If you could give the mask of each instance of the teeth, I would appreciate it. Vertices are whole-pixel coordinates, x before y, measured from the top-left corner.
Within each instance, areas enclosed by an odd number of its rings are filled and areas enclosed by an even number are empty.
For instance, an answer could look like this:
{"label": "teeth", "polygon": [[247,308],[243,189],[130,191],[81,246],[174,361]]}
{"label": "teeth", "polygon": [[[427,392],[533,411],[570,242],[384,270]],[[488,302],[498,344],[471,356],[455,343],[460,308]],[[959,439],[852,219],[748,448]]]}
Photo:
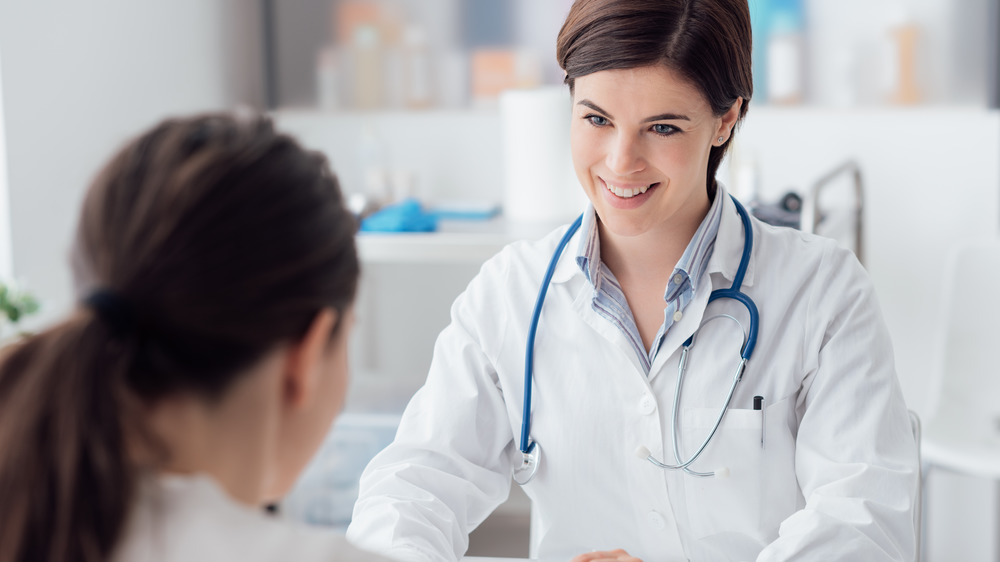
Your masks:
{"label": "teeth", "polygon": [[644,193],[649,189],[649,185],[637,189],[623,188],[606,183],[607,189],[619,197],[624,198],[631,198],[637,195]]}

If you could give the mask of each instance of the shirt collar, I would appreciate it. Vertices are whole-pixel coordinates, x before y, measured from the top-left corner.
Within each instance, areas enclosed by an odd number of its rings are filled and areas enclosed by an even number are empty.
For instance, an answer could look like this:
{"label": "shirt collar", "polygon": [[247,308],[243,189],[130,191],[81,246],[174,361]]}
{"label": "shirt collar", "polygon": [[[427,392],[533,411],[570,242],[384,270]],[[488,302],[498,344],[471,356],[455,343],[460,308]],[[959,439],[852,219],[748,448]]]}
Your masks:
{"label": "shirt collar", "polygon": [[582,234],[579,241],[576,256],[576,263],[589,282],[594,286],[600,269],[600,245],[599,234],[595,208],[589,204],[584,214],[580,230]]}

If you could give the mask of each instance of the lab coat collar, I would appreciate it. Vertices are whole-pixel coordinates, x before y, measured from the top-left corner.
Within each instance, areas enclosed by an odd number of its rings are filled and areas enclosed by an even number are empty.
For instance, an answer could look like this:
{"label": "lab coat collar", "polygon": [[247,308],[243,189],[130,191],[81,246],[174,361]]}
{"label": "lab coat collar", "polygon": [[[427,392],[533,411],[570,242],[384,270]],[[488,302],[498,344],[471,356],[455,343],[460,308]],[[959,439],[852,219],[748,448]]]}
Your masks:
{"label": "lab coat collar", "polygon": [[[744,248],[744,235],[742,221],[734,203],[720,182],[716,197],[723,197],[723,212],[713,252],[705,273],[718,273],[731,282],[735,277]],[[744,287],[753,286],[755,278],[755,270],[757,251],[756,243],[761,239],[759,233],[755,231],[754,242],[743,283]],[[751,216],[751,229],[758,231],[754,224],[756,219]]]}
{"label": "lab coat collar", "polygon": [[[582,224],[573,237],[568,243],[561,256],[551,281],[554,285],[567,282],[576,275],[585,276],[576,258],[582,252],[581,245],[586,244],[589,230],[588,225],[593,223],[596,219],[596,213],[593,206],[588,202],[586,206],[582,211]],[[558,232],[558,236],[554,238],[553,251],[561,238],[565,230],[561,228]],[[599,268],[599,263],[593,265]]]}

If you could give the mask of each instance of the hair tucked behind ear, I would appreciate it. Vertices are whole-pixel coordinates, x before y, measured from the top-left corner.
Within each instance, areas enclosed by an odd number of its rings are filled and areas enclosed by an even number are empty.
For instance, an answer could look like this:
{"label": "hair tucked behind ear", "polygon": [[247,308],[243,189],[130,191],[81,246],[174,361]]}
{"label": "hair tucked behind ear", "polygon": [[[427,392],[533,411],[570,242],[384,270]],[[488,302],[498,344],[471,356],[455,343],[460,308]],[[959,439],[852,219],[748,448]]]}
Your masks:
{"label": "hair tucked behind ear", "polygon": [[304,150],[290,137],[277,133],[267,119],[210,115],[164,122],[123,148],[98,176],[85,198],[74,249],[73,268],[81,299],[99,289],[106,297],[76,311],[65,322],[3,351],[0,372],[0,562],[104,561],[110,557],[128,515],[139,468],[133,455],[136,443],[155,447],[143,428],[141,410],[145,405],[175,393],[197,393],[210,400],[221,396],[241,373],[274,346],[303,336],[316,314],[325,307],[344,312],[354,300],[359,269],[354,240],[356,222],[344,206],[337,182],[321,156]]}

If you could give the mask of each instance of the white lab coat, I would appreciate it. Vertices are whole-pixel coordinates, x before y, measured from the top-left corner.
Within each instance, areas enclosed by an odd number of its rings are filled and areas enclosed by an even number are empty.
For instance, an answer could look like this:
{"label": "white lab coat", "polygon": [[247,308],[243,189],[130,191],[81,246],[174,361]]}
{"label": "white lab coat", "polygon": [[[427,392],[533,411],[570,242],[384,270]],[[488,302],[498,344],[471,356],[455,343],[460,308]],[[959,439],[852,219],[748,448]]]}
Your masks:
{"label": "white lab coat", "polygon": [[[674,463],[670,422],[681,345],[706,318],[725,312],[744,319],[740,304],[723,300],[705,308],[711,290],[730,287],[743,249],[743,227],[734,205],[720,188],[725,208],[705,282],[666,336],[647,377],[624,335],[591,307],[593,290],[572,256],[581,234],[577,233],[557,267],[545,304],[536,340],[531,435],[541,448],[540,470],[524,488],[532,503],[531,555],[564,559],[594,549],[623,548],[646,561],[749,561],[911,560],[914,555],[913,510],[918,471],[915,445],[893,363],[891,343],[869,279],[853,254],[822,238],[753,221],[754,246],[742,290],[755,300],[760,316],[758,345],[718,434],[693,467],[705,471],[727,466],[730,478],[698,478],[658,468],[634,455],[638,445],[646,445],[658,459]],[[467,535],[506,498],[519,454],[525,340],[534,303],[547,263],[565,227],[537,242],[511,244],[488,262],[452,307],[452,323],[439,335],[427,380],[406,408],[396,439],[365,470],[348,538],[366,548],[413,560],[456,559],[467,549]],[[695,450],[710,429],[729,388],[742,338],[728,320],[706,323],[691,351],[681,406],[680,440],[685,457]],[[751,409],[754,395],[765,397],[765,413]]]}
{"label": "white lab coat", "polygon": [[251,562],[387,562],[383,557],[359,550],[347,543],[343,536],[333,530],[310,528],[279,520],[237,503],[228,497],[218,484],[206,476],[161,475],[146,477],[141,482],[121,538],[111,558],[114,562],[203,562],[230,561]]}

